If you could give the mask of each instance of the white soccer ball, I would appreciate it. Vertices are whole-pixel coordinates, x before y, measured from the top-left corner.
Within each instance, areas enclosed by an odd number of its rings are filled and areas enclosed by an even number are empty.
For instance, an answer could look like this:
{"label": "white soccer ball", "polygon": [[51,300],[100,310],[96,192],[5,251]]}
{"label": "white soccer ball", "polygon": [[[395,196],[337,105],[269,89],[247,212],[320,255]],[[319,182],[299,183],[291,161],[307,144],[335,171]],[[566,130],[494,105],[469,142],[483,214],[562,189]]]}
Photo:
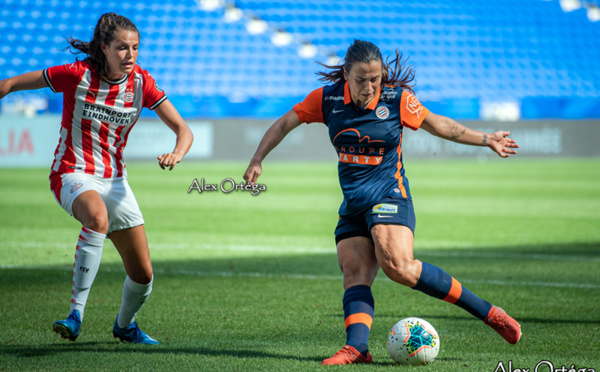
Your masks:
{"label": "white soccer ball", "polygon": [[437,332],[431,324],[422,319],[414,317],[409,317],[401,320],[394,325],[389,332],[387,345],[389,354],[394,361],[400,364],[409,365],[422,365],[430,363],[437,357],[440,347],[440,340]]}

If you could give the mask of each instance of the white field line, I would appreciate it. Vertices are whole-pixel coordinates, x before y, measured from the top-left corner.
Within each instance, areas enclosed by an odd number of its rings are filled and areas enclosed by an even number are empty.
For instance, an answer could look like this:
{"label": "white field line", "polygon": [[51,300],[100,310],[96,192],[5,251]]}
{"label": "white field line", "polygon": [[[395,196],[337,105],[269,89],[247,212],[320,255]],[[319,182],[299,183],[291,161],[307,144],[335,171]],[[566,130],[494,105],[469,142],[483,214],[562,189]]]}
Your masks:
{"label": "white field line", "polygon": [[[238,273],[232,272],[208,272],[189,270],[178,270],[174,271],[170,270],[166,271],[158,269],[157,273],[162,274],[167,273],[181,275],[204,276],[239,277],[272,278],[283,279],[287,278],[292,279],[325,280],[343,280],[341,272],[339,275],[308,275],[294,274],[290,275],[286,274],[269,274],[257,272],[242,272]],[[534,286],[547,287],[600,289],[600,285],[590,284],[566,283],[538,282],[527,282],[492,280],[461,280],[461,282],[471,284],[482,284],[508,286]],[[383,274],[381,272],[375,280],[379,281],[393,282]]]}
{"label": "white field line", "polygon": [[[283,246],[253,245],[225,244],[191,244],[175,243],[177,244],[150,243],[150,250],[201,250],[227,252],[288,253],[325,254],[336,254],[335,246],[327,247],[305,247]],[[421,249],[423,250],[415,249],[415,255],[418,259],[419,255],[439,257],[463,257],[489,259],[504,258],[526,260],[561,261],[580,262],[600,262],[600,257],[594,257],[578,255],[557,255],[538,253],[506,253],[486,252],[484,247],[481,252],[464,252],[465,247],[454,250],[448,249],[439,250]],[[24,248],[62,248],[74,246],[76,243],[49,243],[8,241],[10,242],[0,242],[0,247],[13,248],[17,247]]]}
{"label": "white field line", "polygon": [[[188,270],[171,270],[155,269],[153,273],[161,275],[179,275],[215,277],[237,277],[260,278],[287,279],[314,280],[331,280],[342,281],[342,274],[336,275],[319,275],[297,274],[272,274],[257,272],[206,271]],[[596,284],[578,283],[545,282],[527,281],[482,280],[476,280],[460,279],[461,282],[467,284],[476,284],[506,286],[515,287],[542,287],[565,288],[594,289],[600,289],[600,285]],[[0,265],[0,270],[5,269],[25,269],[38,270],[43,269],[72,270],[72,267],[62,266],[37,266],[31,265],[27,266],[13,265]],[[124,273],[124,269],[104,269],[100,268],[101,271],[112,273]],[[393,283],[390,279],[381,274],[375,280],[379,282],[384,282]]]}
{"label": "white field line", "polygon": [[[245,252],[255,252],[260,253],[264,252],[285,253],[307,253],[336,254],[335,246],[328,248],[318,247],[310,248],[304,247],[282,246],[254,245],[224,244],[195,244],[171,243],[167,244],[159,243],[149,243],[150,250],[195,250]],[[0,249],[4,247],[9,248],[56,248],[75,247],[76,242],[53,243],[27,242],[10,241],[8,242],[0,242]]]}

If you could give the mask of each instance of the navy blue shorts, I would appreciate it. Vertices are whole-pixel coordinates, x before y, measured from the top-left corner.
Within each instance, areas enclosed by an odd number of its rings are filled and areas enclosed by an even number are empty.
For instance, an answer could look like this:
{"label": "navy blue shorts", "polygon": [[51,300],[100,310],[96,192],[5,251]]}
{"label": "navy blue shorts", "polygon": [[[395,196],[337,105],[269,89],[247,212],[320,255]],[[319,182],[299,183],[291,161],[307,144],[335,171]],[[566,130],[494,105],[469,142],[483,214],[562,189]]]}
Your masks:
{"label": "navy blue shorts", "polygon": [[363,236],[372,239],[371,230],[374,225],[381,224],[386,224],[403,225],[409,227],[414,235],[416,224],[416,220],[412,201],[407,199],[397,199],[387,198],[382,200],[364,213],[354,215],[340,216],[335,232],[336,244],[341,240],[357,236]]}

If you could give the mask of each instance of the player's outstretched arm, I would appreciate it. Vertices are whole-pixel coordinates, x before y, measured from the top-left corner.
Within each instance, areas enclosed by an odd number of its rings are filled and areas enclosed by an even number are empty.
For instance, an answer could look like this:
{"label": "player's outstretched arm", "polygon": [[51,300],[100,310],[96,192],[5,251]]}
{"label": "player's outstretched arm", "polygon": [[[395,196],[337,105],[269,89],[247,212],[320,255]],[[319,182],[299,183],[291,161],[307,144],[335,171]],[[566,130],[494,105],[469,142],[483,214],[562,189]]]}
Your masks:
{"label": "player's outstretched arm", "polygon": [[245,181],[253,185],[255,184],[262,171],[262,161],[283,139],[290,131],[299,126],[301,122],[296,112],[292,109],[274,123],[267,131],[263,137],[254,155],[251,160],[249,165],[243,176]]}
{"label": "player's outstretched arm", "polygon": [[10,93],[18,91],[39,89],[44,88],[49,86],[46,80],[43,75],[43,70],[38,70],[2,80],[0,80],[0,99],[1,99]]}
{"label": "player's outstretched arm", "polygon": [[154,109],[160,119],[177,135],[175,149],[170,153],[166,153],[157,157],[159,164],[162,169],[167,169],[172,170],[176,164],[180,162],[185,154],[188,152],[191,147],[193,140],[193,136],[192,132],[181,116],[171,102],[167,99]]}
{"label": "player's outstretched arm", "polygon": [[429,112],[422,123],[421,127],[430,133],[441,138],[464,144],[478,146],[487,146],[502,157],[508,157],[512,154],[518,154],[515,149],[520,147],[515,140],[508,138],[511,132],[499,131],[492,133],[486,133],[468,128],[450,118]]}

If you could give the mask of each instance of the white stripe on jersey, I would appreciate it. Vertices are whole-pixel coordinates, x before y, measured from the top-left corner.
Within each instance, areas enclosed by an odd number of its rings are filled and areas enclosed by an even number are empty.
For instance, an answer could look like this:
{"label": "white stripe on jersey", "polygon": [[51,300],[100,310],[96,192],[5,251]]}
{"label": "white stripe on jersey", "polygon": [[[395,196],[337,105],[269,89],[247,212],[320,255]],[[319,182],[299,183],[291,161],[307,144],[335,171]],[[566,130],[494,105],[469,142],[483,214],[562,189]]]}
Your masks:
{"label": "white stripe on jersey", "polygon": [[55,159],[52,166],[52,171],[58,171],[61,162],[56,159],[62,159],[64,155],[66,149],[66,145],[65,140],[67,137],[68,130],[61,126],[59,143],[57,147],[56,152]]}
{"label": "white stripe on jersey", "polygon": [[83,108],[83,103],[86,99],[87,93],[91,85],[91,81],[92,79],[90,70],[86,70],[82,79],[77,87],[75,95],[75,105],[73,115],[72,128],[71,132],[73,148],[76,159],[76,169],[81,170],[86,169],[86,164],[83,149],[82,118]]}
{"label": "white stripe on jersey", "polygon": [[[109,177],[116,177],[118,173],[118,161],[116,155],[118,150],[117,139],[116,134],[120,125],[108,123],[108,127],[109,131],[108,135],[107,142],[109,146],[109,152],[114,155],[110,157],[110,165],[112,169],[112,173]],[[115,100],[114,107],[122,111],[126,110],[125,109],[125,102],[122,97],[125,95],[127,88],[127,81],[119,86],[119,91]],[[126,170],[123,163],[123,166],[122,172],[124,177],[126,177]],[[125,126],[130,128],[133,124],[131,122]]]}
{"label": "white stripe on jersey", "polygon": [[74,166],[76,170],[84,170],[86,165],[83,154],[81,124],[82,116],[81,101],[85,102],[86,95],[91,82],[91,74],[90,70],[86,70],[81,80],[76,89],[74,98],[75,104],[73,111],[73,117],[70,128],[61,128],[61,137],[58,152],[55,157],[56,160],[52,171],[58,171],[61,164],[60,160],[65,156],[69,133],[71,137],[70,147],[74,153],[75,159],[76,161]]}
{"label": "white stripe on jersey", "polygon": [[[101,142],[100,137],[100,131],[102,126],[102,122],[98,120],[92,120],[91,129],[92,144],[94,164],[95,168],[95,175],[103,177],[105,172],[105,166],[103,161],[102,152]],[[106,101],[110,92],[111,85],[107,83],[102,80],[100,80],[99,90],[95,100],[95,104],[105,106],[107,106]]]}

